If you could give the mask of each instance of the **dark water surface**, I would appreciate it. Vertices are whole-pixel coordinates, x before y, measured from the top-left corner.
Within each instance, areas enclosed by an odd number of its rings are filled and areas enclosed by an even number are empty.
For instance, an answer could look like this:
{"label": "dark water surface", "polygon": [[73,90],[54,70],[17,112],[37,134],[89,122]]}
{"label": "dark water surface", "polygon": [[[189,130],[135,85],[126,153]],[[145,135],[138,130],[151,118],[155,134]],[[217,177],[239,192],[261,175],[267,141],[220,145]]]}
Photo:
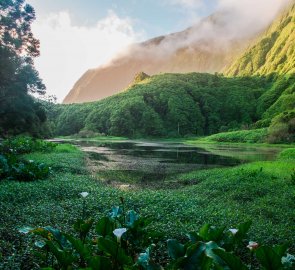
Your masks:
{"label": "dark water surface", "polygon": [[[194,146],[177,143],[162,142],[140,141],[100,142],[90,141],[71,141],[71,143],[78,145],[83,151],[88,152],[90,158],[98,171],[108,173],[110,177],[118,177],[119,172],[124,179],[131,178],[136,181],[147,181],[161,179],[171,175],[194,170],[221,167],[229,167],[253,161],[259,161],[274,160],[281,149],[276,147],[257,147],[225,145],[204,145]],[[111,176],[110,172],[116,172]]]}

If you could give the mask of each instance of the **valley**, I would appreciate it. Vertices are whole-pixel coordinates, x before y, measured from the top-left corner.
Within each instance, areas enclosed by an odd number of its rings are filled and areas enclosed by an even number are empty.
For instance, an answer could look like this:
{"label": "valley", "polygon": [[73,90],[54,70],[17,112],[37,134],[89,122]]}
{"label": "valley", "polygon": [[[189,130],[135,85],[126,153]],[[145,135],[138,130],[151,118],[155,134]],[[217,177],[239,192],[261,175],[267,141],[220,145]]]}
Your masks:
{"label": "valley", "polygon": [[212,14],[185,30],[157,37],[132,45],[107,64],[86,71],[69,92],[62,104],[57,104],[55,96],[45,96],[45,87],[32,60],[39,55],[39,41],[32,36],[30,25],[35,18],[35,10],[23,1],[2,1],[0,5],[0,253],[0,269],[43,270],[136,270],[185,270],[189,269],[210,270],[269,270],[294,269],[295,263],[295,168],[295,0],[288,1],[275,11],[270,24],[257,19],[257,27],[250,28],[239,21],[237,10],[229,8]]}

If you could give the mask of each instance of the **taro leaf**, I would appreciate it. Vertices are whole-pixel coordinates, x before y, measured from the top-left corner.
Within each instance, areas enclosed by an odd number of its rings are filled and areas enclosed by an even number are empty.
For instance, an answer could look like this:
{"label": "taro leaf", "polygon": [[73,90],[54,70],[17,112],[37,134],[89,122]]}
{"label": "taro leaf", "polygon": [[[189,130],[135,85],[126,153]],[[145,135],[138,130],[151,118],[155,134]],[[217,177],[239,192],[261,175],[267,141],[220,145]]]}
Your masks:
{"label": "taro leaf", "polygon": [[126,224],[127,226],[132,228],[137,220],[139,220],[139,216],[135,211],[131,210],[132,211],[128,211],[126,215]]}
{"label": "taro leaf", "polygon": [[208,237],[208,233],[210,226],[210,224],[204,224],[200,229],[198,235],[199,233],[199,235],[202,239],[206,241]]}
{"label": "taro leaf", "polygon": [[281,263],[282,256],[280,256],[277,254],[273,248],[266,246],[261,246],[261,247],[257,249],[255,253],[258,260],[263,267],[268,270],[278,270],[283,268],[282,261]]}
{"label": "taro leaf", "polygon": [[217,242],[221,240],[222,239],[225,228],[226,227],[215,228],[217,227],[210,227],[209,234],[209,239],[206,241],[213,241]]}
{"label": "taro leaf", "polygon": [[151,255],[152,249],[154,245],[150,245],[146,250],[145,253],[140,253],[139,258],[138,256],[137,264],[143,268],[143,269],[150,270],[159,270],[163,268],[159,265],[155,264],[151,261]]}
{"label": "taro leaf", "polygon": [[286,256],[282,258],[282,262],[285,268],[290,269],[295,266],[295,256],[291,255],[292,254],[287,254]]}
{"label": "taro leaf", "polygon": [[49,226],[48,226],[44,228],[46,230],[52,234],[60,246],[60,248],[65,249],[69,247],[69,243],[68,243],[66,238],[60,231]]}
{"label": "taro leaf", "polygon": [[82,234],[82,236],[86,237],[86,236],[89,232],[93,224],[93,220],[91,219],[85,221],[80,219],[76,221],[74,225],[74,229],[78,232]]}
{"label": "taro leaf", "polygon": [[112,265],[110,259],[106,257],[100,256],[93,256],[95,257],[91,257],[88,261],[88,266],[93,270],[110,270],[112,269]]}
{"label": "taro leaf", "polygon": [[31,227],[26,226],[28,227],[23,227],[18,230],[18,232],[22,233],[23,234],[27,234],[31,232],[32,230],[33,232],[33,228]]}
{"label": "taro leaf", "polygon": [[122,207],[118,206],[114,207],[112,207],[112,209],[110,213],[110,217],[115,219],[120,217],[123,213],[123,211]]}
{"label": "taro leaf", "polygon": [[91,251],[88,246],[85,245],[80,239],[76,239],[70,235],[65,234],[66,239],[70,242],[83,259],[87,261],[88,259],[91,255]]}
{"label": "taro leaf", "polygon": [[283,257],[285,255],[288,248],[289,244],[285,243],[287,244],[279,245],[278,245],[273,248],[276,253],[281,257]]}
{"label": "taro leaf", "polygon": [[217,241],[221,240],[225,227],[217,228],[213,226],[208,225],[210,224],[206,224],[200,229],[199,234],[199,236],[205,241],[213,241],[217,242]]}
{"label": "taro leaf", "polygon": [[148,263],[149,265],[150,256],[150,252],[149,248],[147,248],[145,253],[140,253],[137,261],[137,264],[141,266],[145,269],[147,269]]}
{"label": "taro leaf", "polygon": [[213,262],[212,258],[207,257],[205,253],[206,248],[204,244],[204,243],[199,242],[196,244],[192,244],[194,245],[189,246],[186,252],[185,258],[179,258],[173,265],[174,269],[197,270],[208,270],[210,269]]}
{"label": "taro leaf", "polygon": [[220,257],[216,255],[213,250],[219,249],[222,250],[215,242],[211,241],[210,242],[204,243],[205,247],[205,252],[206,256],[212,259],[213,259],[214,262],[220,265],[223,265],[223,261],[219,258]]}
{"label": "taro leaf", "polygon": [[211,269],[212,265],[215,263],[214,267],[216,267],[213,269],[223,269],[224,263],[213,251],[215,249],[220,249],[218,245],[215,242],[211,241],[206,243],[202,242],[199,242],[188,247],[187,252],[186,250],[185,258],[179,258],[173,266],[177,269],[181,268],[182,269],[189,269],[187,270],[194,269],[207,270]]}
{"label": "taro leaf", "polygon": [[59,263],[60,264],[66,269],[68,269],[68,265],[69,267],[73,262],[75,258],[74,259],[73,255],[68,252],[61,250],[55,246],[53,242],[51,241],[46,241],[46,243],[52,253],[56,258]]}
{"label": "taro leaf", "polygon": [[34,245],[39,248],[42,248],[47,244],[43,241],[35,241]]}
{"label": "taro leaf", "polygon": [[108,239],[102,238],[104,237],[100,237],[98,238],[98,242],[97,244],[99,249],[104,252],[111,255],[112,257],[123,265],[129,265],[133,262],[132,261],[131,257],[127,256],[127,255],[123,249],[115,242],[112,241]]}
{"label": "taro leaf", "polygon": [[96,226],[96,231],[99,235],[104,237],[108,235],[112,235],[113,233],[114,228],[114,224],[113,220],[112,220],[108,217],[102,217],[98,222]]}
{"label": "taro leaf", "polygon": [[246,222],[241,224],[237,227],[238,231],[237,232],[234,236],[234,237],[237,241],[241,241],[246,238],[246,236],[251,226],[252,222],[253,221],[248,221]]}
{"label": "taro leaf", "polygon": [[219,249],[213,249],[213,252],[217,255],[226,263],[230,270],[246,270],[248,269],[242,262],[239,258],[232,254],[224,251],[225,250]]}
{"label": "taro leaf", "polygon": [[185,254],[185,249],[184,245],[180,244],[177,240],[173,239],[169,239],[167,242],[168,248],[168,253],[170,257],[174,260],[178,259],[179,258],[184,256]]}
{"label": "taro leaf", "polygon": [[194,232],[191,232],[187,234],[187,236],[191,242],[196,243],[203,240],[202,238],[198,233]]}
{"label": "taro leaf", "polygon": [[213,226],[208,225],[210,224],[205,224],[199,231],[199,236],[205,241],[213,241],[217,242],[222,239],[223,234],[225,227],[217,228]]}

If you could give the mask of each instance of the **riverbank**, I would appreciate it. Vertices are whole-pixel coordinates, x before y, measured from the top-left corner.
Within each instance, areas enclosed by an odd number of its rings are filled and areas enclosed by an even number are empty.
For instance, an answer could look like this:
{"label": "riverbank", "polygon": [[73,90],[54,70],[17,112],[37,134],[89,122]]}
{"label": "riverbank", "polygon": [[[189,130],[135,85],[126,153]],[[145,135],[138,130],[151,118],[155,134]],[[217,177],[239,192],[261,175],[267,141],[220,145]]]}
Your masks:
{"label": "riverbank", "polygon": [[163,188],[156,190],[147,188],[132,190],[123,190],[112,187],[100,181],[99,177],[90,174],[86,164],[86,154],[73,146],[65,145],[59,145],[52,153],[31,153],[26,158],[43,162],[52,167],[52,173],[49,179],[32,182],[18,182],[10,181],[0,182],[0,255],[1,264],[8,269],[18,269],[21,265],[26,265],[23,269],[34,269],[28,263],[34,261],[29,238],[24,238],[17,229],[24,226],[44,226],[48,225],[59,228],[65,231],[71,231],[73,222],[81,215],[83,202],[79,192],[89,192],[86,202],[88,215],[97,218],[108,212],[111,207],[119,203],[119,197],[124,197],[128,208],[137,210],[141,215],[150,217],[152,221],[150,227],[164,234],[164,238],[171,237],[183,238],[187,232],[196,230],[206,223],[229,228],[248,220],[252,220],[253,224],[250,233],[250,239],[263,243],[274,244],[288,241],[293,243],[292,251],[295,252],[295,224],[294,220],[295,212],[295,189],[294,178],[295,159],[294,150],[285,150],[275,161],[255,162],[231,168],[224,168],[196,171],[175,176],[174,181],[183,183],[182,187],[177,189]]}

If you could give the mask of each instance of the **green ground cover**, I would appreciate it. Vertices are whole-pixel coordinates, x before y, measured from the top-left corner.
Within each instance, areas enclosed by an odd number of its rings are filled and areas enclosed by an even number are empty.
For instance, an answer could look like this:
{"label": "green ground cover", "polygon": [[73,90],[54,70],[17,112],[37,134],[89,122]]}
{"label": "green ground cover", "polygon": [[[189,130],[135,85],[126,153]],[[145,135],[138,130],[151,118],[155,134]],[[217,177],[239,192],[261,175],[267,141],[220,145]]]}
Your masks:
{"label": "green ground cover", "polygon": [[[229,228],[247,220],[252,220],[253,224],[250,233],[250,239],[263,243],[274,244],[289,241],[293,243],[291,251],[295,251],[294,219],[295,213],[295,187],[292,177],[295,168],[294,149],[288,149],[283,151],[275,162],[256,162],[232,168],[205,170],[178,175],[173,179],[169,179],[169,189],[163,187],[156,190],[151,188],[123,190],[106,185],[87,171],[84,154],[71,145],[60,145],[50,153],[31,153],[25,157],[46,163],[53,168],[49,179],[31,182],[1,181],[0,186],[0,265],[5,269],[33,269],[32,244],[28,245],[29,239],[23,237],[18,231],[19,227],[28,226],[34,227],[50,225],[66,231],[71,231],[73,222],[82,214],[82,199],[79,193],[84,192],[90,192],[86,202],[88,215],[97,218],[108,212],[113,205],[119,204],[119,197],[124,196],[127,209],[134,209],[142,215],[152,218],[151,228],[156,229],[168,237],[184,238],[186,233],[199,228],[206,223],[217,225],[224,225]],[[185,183],[182,187],[175,189],[171,188],[172,181]]]}

